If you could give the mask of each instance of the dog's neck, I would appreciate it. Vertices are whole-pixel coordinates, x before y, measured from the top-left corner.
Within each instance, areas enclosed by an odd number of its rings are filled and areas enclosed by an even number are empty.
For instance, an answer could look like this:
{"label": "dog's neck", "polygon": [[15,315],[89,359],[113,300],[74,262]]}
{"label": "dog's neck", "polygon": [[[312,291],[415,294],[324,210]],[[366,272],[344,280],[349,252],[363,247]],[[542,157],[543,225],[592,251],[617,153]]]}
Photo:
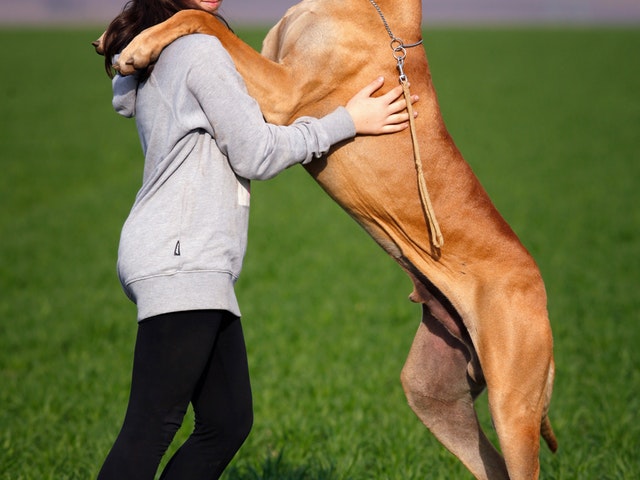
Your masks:
{"label": "dog's neck", "polygon": [[[383,24],[391,37],[401,38],[408,43],[414,42],[421,38],[422,8],[422,0],[369,0],[371,7],[377,10]],[[411,39],[407,35],[412,35]]]}

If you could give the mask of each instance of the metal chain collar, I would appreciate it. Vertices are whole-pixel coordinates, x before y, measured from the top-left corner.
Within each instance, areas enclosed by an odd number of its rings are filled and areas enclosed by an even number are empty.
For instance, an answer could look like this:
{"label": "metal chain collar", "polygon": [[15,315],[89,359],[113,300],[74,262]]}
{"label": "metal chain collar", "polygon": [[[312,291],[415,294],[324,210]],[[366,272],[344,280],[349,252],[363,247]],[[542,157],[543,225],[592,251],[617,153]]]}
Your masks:
{"label": "metal chain collar", "polygon": [[371,4],[377,11],[391,40],[390,45],[393,52],[393,55],[397,62],[397,67],[400,74],[400,81],[403,83],[407,81],[407,78],[404,72],[404,60],[406,57],[406,49],[418,46],[422,44],[424,40],[421,40],[413,44],[405,45],[402,39],[399,38],[394,35],[382,11],[378,5],[374,0],[369,0]]}

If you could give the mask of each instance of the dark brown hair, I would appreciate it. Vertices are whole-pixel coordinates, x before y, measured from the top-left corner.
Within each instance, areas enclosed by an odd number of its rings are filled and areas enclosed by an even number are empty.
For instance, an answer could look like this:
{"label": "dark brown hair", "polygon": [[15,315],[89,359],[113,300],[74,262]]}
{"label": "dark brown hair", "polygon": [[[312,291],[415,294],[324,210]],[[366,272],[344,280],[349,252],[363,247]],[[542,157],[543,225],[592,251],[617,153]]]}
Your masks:
{"label": "dark brown hair", "polygon": [[[110,78],[116,75],[112,66],[113,57],[124,49],[133,39],[137,35],[147,28],[162,22],[182,10],[195,8],[193,3],[189,0],[130,0],[125,6],[120,14],[112,20],[105,33],[103,40],[106,71]],[[146,69],[138,72],[139,78],[144,79],[149,73]],[[228,24],[221,16],[215,14],[223,23]]]}

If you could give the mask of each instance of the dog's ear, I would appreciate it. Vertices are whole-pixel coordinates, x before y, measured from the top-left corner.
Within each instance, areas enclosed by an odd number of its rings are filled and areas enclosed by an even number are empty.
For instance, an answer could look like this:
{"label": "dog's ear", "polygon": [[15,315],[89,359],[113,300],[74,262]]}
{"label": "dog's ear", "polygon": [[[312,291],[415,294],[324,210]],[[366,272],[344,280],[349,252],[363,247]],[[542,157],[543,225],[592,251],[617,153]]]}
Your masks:
{"label": "dog's ear", "polygon": [[97,54],[104,55],[103,39],[106,32],[105,32],[96,40],[92,42]]}

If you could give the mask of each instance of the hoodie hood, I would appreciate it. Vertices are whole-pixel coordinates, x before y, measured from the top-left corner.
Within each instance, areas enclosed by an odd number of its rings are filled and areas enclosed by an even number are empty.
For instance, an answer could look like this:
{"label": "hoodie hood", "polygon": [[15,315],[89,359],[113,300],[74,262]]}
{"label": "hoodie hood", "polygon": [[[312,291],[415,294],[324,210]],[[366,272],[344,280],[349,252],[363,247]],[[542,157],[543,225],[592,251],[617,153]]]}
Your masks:
{"label": "hoodie hood", "polygon": [[118,74],[112,79],[113,97],[112,104],[117,113],[125,117],[134,117],[136,112],[135,106],[136,106],[137,91],[139,82],[135,75],[126,76],[122,76]]}

